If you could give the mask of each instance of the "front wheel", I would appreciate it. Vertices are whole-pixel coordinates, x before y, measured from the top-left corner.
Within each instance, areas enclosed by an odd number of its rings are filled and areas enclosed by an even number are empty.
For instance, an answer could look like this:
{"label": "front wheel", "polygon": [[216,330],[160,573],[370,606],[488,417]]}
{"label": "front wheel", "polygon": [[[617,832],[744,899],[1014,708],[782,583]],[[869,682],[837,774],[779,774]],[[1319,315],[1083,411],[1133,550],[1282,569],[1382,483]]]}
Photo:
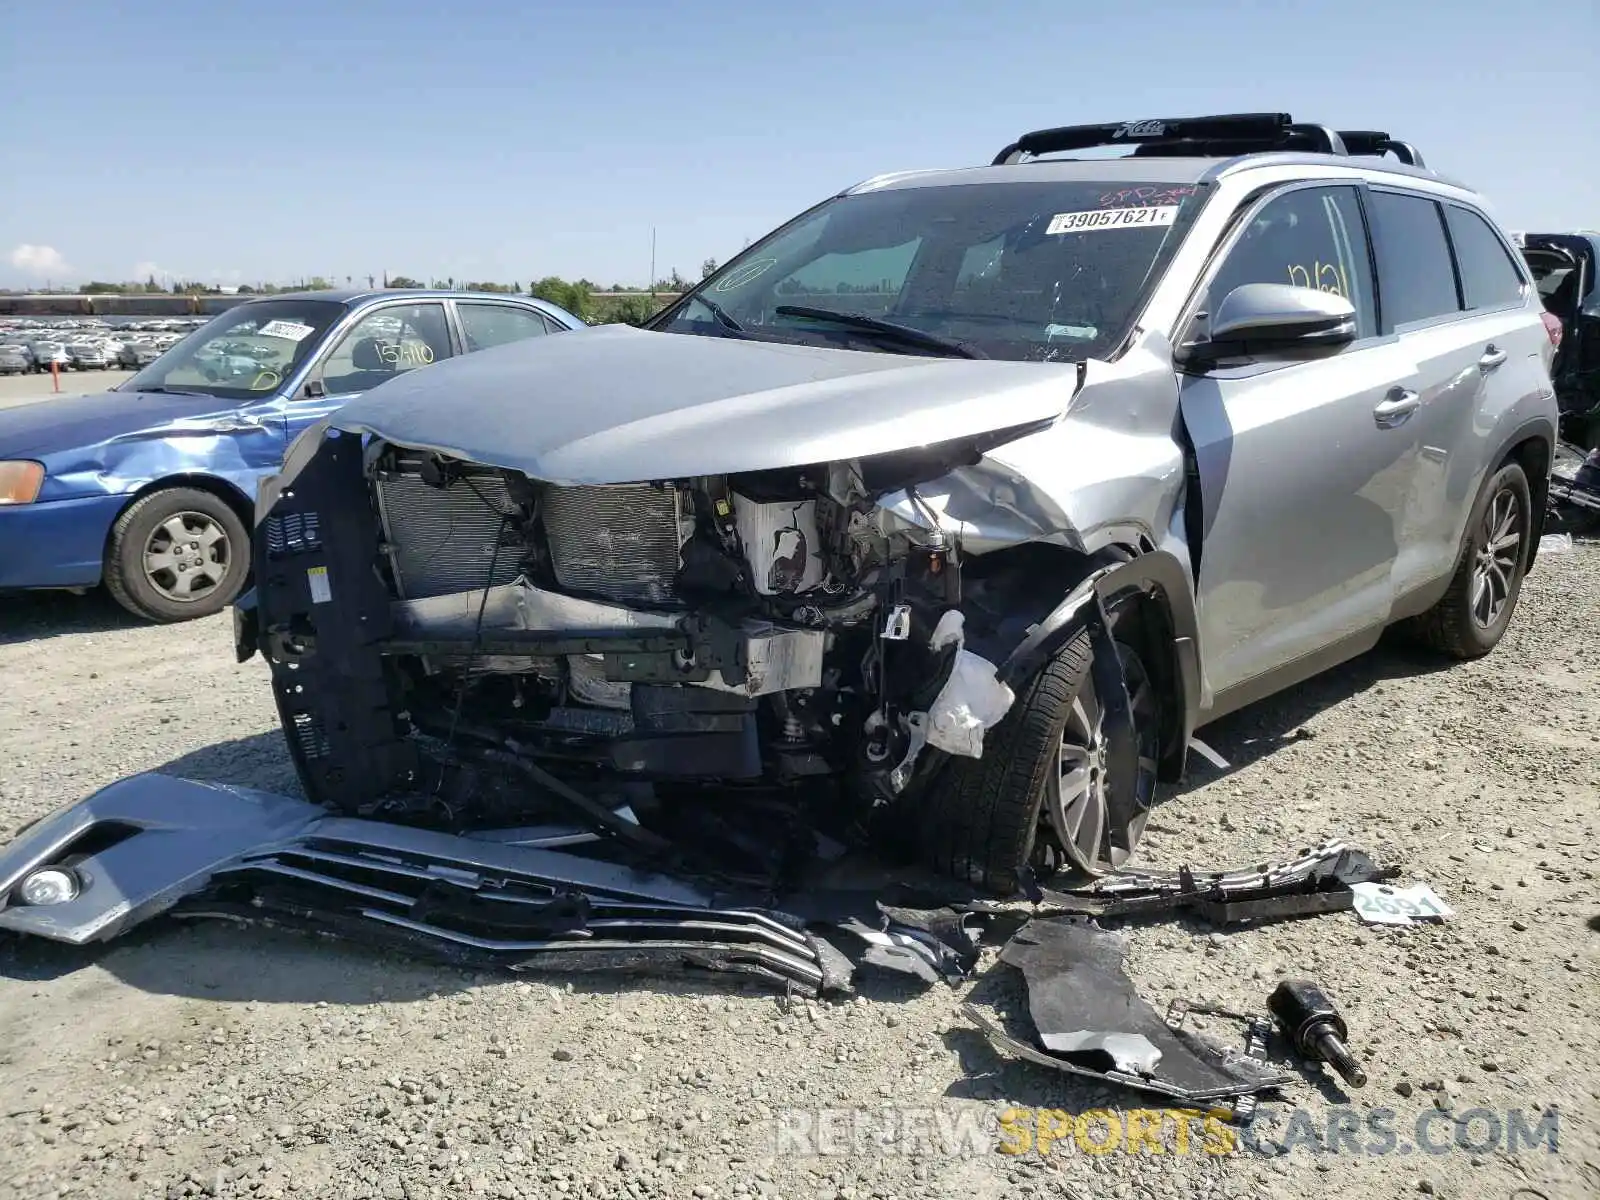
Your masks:
{"label": "front wheel", "polygon": [[1468,660],[1488,654],[1504,636],[1519,597],[1534,526],[1531,493],[1526,475],[1519,463],[1511,462],[1501,467],[1484,485],[1470,519],[1467,534],[1447,591],[1433,608],[1416,619],[1413,629],[1430,646],[1457,659]]}
{"label": "front wheel", "polygon": [[[1114,870],[1128,859],[1141,836],[1155,791],[1161,715],[1155,686],[1134,646],[1118,639],[1124,684],[1132,701],[1136,757],[1120,763],[1108,751],[1105,706],[1096,689],[1091,636],[1085,630],[1076,635],[1033,679],[1001,722],[985,734],[982,758],[954,758],[931,790],[924,815],[924,856],[935,870],[1007,895],[1015,892],[1026,869],[1045,875],[1064,868],[1089,877]],[[1137,813],[1129,823],[1113,825],[1113,813]]]}
{"label": "front wheel", "polygon": [[112,596],[131,613],[156,622],[176,622],[213,614],[232,602],[248,577],[250,559],[248,533],[229,503],[212,493],[188,488],[173,488],[151,493],[128,508],[113,527],[105,568],[105,581]]}

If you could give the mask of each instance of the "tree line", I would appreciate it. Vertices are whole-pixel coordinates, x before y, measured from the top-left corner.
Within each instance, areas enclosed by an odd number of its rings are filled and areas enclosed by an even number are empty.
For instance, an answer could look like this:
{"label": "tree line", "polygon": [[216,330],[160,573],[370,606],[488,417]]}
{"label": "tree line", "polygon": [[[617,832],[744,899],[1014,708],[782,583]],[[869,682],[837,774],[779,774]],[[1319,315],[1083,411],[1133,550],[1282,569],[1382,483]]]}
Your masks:
{"label": "tree line", "polygon": [[[694,286],[674,267],[667,276],[646,287],[614,283],[605,288],[588,279],[567,280],[554,275],[531,281],[525,290],[520,282],[457,280],[453,277],[425,280],[401,274],[344,278],[343,286],[395,289],[430,288],[505,294],[528,294],[559,306],[590,323],[640,323],[660,309],[666,301]],[[122,295],[157,294],[188,295],[222,295],[226,290],[219,284],[180,280],[163,285],[153,275],[142,283],[92,280],[79,288],[81,294]],[[342,285],[319,275],[280,285],[271,283],[241,284],[226,291],[241,295],[270,295],[288,292],[330,290]],[[715,258],[702,262],[702,280],[718,269]]]}

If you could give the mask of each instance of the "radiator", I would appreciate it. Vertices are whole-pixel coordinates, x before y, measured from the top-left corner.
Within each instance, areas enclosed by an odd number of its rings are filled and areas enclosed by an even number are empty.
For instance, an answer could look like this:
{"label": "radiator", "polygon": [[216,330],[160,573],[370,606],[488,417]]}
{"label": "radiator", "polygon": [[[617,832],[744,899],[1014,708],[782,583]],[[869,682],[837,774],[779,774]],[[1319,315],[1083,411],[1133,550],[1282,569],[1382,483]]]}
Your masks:
{"label": "radiator", "polygon": [[518,577],[522,555],[520,547],[511,543],[516,535],[508,524],[502,540],[503,515],[516,512],[503,479],[494,471],[472,472],[467,479],[453,479],[445,489],[428,486],[418,474],[403,469],[379,475],[376,485],[380,513],[386,533],[399,596],[406,599],[418,599],[509,583]]}
{"label": "radiator", "polygon": [[680,497],[675,489],[645,485],[551,487],[544,492],[543,521],[555,576],[563,588],[624,603],[649,604],[671,603],[675,599],[674,580],[680,564]]}

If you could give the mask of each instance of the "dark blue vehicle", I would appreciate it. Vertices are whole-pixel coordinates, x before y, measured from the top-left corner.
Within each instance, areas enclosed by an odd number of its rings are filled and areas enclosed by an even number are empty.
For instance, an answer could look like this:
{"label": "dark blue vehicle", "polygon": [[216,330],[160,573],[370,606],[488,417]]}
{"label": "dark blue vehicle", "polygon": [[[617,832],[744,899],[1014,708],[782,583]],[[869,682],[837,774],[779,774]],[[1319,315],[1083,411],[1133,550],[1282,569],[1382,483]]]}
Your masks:
{"label": "dark blue vehicle", "polygon": [[400,374],[455,355],[584,326],[580,319],[554,305],[529,297],[433,291],[378,290],[284,294],[249,301],[222,313],[108,393],[50,399],[0,411],[0,588],[87,588],[103,582],[123,607],[154,621],[177,621],[214,613],[232,601],[250,573],[249,533],[258,483],[278,470],[288,444],[300,431],[360,393]]}

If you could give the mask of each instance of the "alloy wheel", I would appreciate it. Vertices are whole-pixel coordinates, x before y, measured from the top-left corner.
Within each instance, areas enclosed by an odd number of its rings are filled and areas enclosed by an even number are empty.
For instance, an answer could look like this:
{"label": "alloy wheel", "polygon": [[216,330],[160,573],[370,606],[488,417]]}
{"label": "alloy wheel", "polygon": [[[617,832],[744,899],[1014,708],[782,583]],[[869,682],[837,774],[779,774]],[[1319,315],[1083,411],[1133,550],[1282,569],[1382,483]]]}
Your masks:
{"label": "alloy wheel", "polygon": [[[1087,685],[1073,701],[1056,755],[1055,769],[1046,777],[1045,814],[1057,846],[1045,848],[1044,867],[1065,866],[1085,875],[1100,875],[1121,865],[1131,854],[1141,832],[1155,791],[1159,732],[1157,698],[1146,668],[1131,647],[1118,643],[1132,709],[1138,749],[1137,774],[1133,782],[1139,815],[1128,831],[1107,831],[1108,796],[1114,787],[1127,786],[1109,778],[1105,712]],[[1052,861],[1057,848],[1066,862]]]}
{"label": "alloy wheel", "polygon": [[1504,487],[1494,495],[1486,509],[1481,523],[1473,570],[1470,609],[1475,624],[1482,629],[1492,628],[1502,617],[1510,600],[1520,558],[1522,542],[1520,500],[1513,490]]}

